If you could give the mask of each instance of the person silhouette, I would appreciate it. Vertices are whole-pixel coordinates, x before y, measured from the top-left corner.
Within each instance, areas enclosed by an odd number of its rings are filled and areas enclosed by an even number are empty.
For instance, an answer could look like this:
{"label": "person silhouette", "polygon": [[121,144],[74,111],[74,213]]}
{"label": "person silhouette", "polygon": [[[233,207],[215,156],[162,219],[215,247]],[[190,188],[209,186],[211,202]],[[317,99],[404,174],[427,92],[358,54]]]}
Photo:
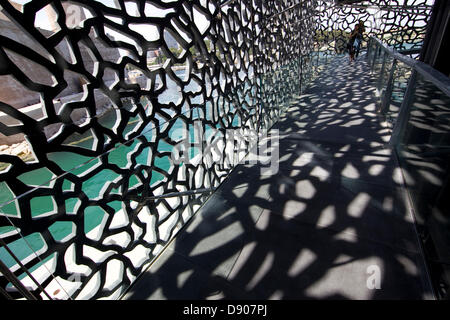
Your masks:
{"label": "person silhouette", "polygon": [[364,21],[360,20],[359,21],[358,33],[356,37],[355,42],[357,44],[355,47],[355,51],[356,59],[359,55],[359,54],[363,38],[363,35],[365,31]]}
{"label": "person silhouette", "polygon": [[350,63],[355,60],[355,55],[356,49],[360,42],[358,39],[360,25],[358,24],[356,24],[352,32],[350,33],[349,40],[347,47],[349,51],[349,63]]}

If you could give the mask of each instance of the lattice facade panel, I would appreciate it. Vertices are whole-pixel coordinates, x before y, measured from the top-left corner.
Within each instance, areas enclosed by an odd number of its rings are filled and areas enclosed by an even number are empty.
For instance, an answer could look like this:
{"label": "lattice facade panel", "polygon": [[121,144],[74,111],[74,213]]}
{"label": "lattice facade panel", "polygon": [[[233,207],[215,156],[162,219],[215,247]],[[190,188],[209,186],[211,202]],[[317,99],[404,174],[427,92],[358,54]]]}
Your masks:
{"label": "lattice facade panel", "polygon": [[[14,79],[17,92],[28,92],[41,102],[29,106],[16,104],[0,95],[0,139],[18,139],[15,145],[2,144],[0,156],[0,259],[34,295],[47,299],[118,299],[208,197],[209,193],[194,193],[148,200],[152,197],[193,190],[208,190],[219,186],[234,167],[276,121],[291,100],[300,94],[312,62],[311,53],[324,43],[317,35],[331,36],[326,31],[336,27],[347,31],[357,19],[369,17],[367,12],[347,12],[326,1],[197,0],[107,1],[78,0],[64,1],[30,1],[21,7],[7,0],[1,2],[3,24],[17,26],[23,39],[5,32],[0,32],[0,79]],[[20,296],[5,278],[1,276],[0,285],[15,297]],[[396,18],[379,30],[389,33]],[[48,24],[42,25],[43,16]]]}
{"label": "lattice facade panel", "polygon": [[[291,96],[298,93],[300,68],[298,54],[304,43],[299,35],[303,22],[297,19],[300,7],[276,14],[296,4],[292,1],[269,7],[265,1],[232,1],[224,5],[214,1],[182,1],[110,2],[81,1],[32,1],[19,8],[6,1],[2,2],[2,11],[7,22],[17,26],[44,49],[39,51],[2,34],[0,48],[1,76],[10,75],[28,90],[39,94],[41,103],[30,108],[41,110],[40,117],[2,101],[0,107],[4,115],[14,119],[13,125],[3,121],[0,130],[3,136],[21,135],[23,141],[18,145],[27,147],[27,154],[1,154],[1,235],[6,247],[1,249],[2,260],[33,293],[45,299],[79,299],[118,298],[204,202],[208,194],[190,194],[147,201],[148,197],[217,187],[257,141],[248,137],[264,133],[274,123]],[[25,58],[42,70],[39,77],[30,77],[29,71],[20,67]],[[80,80],[81,93],[67,94],[71,75]],[[53,25],[45,31],[36,25],[43,11]],[[2,286],[14,295],[14,288],[2,277]],[[21,268],[20,264],[29,270],[37,283]],[[20,263],[9,255],[7,248],[18,257]]]}
{"label": "lattice facade panel", "polygon": [[316,14],[319,22],[316,32],[316,39],[322,49],[332,55],[336,53],[345,53],[348,40],[348,36],[358,22],[363,20],[366,31],[366,39],[370,36],[375,36],[382,40],[397,50],[405,50],[420,49],[426,34],[426,26],[432,10],[433,0],[368,0],[356,3],[352,5],[340,5],[336,4],[332,1],[320,0],[318,7],[320,14]]}

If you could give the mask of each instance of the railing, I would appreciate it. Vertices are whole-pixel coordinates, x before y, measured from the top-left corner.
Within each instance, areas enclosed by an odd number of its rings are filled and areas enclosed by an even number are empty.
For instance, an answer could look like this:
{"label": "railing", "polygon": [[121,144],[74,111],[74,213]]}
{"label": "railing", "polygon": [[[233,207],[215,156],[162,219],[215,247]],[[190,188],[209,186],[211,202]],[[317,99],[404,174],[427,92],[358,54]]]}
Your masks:
{"label": "railing", "polygon": [[392,132],[390,145],[394,147],[402,170],[420,236],[423,243],[434,286],[441,298],[446,296],[450,283],[448,275],[450,263],[450,222],[448,197],[449,193],[450,145],[450,79],[446,76],[422,62],[398,53],[377,39],[372,37],[369,43],[367,59],[377,84],[378,112],[392,123]]}
{"label": "railing", "polygon": [[[110,5],[97,1],[72,0],[46,2],[32,1],[19,8],[6,1],[2,2],[2,25],[14,26],[14,32],[0,36],[0,59],[2,83],[10,83],[26,95],[32,96],[41,102],[26,108],[0,99],[0,138],[19,139],[23,152],[0,154],[0,257],[1,263],[0,292],[9,298],[46,299],[118,299],[151,263],[233,169],[267,133],[291,102],[295,100],[322,69],[328,58],[315,43],[315,36],[328,37],[335,29],[351,31],[348,21],[372,16],[362,8],[351,20],[352,12],[339,12],[333,1],[215,0],[126,2],[119,0]],[[53,28],[45,31],[37,25],[43,15],[47,15]],[[82,92],[69,92],[74,79],[82,80]],[[328,51],[336,53],[336,42]],[[386,25],[382,30],[386,34],[390,26]]]}

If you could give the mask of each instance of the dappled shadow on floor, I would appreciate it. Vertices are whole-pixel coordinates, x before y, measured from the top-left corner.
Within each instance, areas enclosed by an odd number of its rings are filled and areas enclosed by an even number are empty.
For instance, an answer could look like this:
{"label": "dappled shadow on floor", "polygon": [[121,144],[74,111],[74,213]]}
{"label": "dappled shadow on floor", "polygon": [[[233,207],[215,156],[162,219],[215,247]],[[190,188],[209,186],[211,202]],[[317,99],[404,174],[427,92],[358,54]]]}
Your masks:
{"label": "dappled shadow on floor", "polygon": [[297,104],[291,107],[274,127],[279,133],[277,170],[268,175],[261,163],[239,165],[165,251],[129,290],[124,299],[420,299],[432,297],[403,184],[403,179],[392,150],[386,147],[390,132],[376,114],[371,80],[363,60],[350,65],[343,59],[339,68],[324,73],[315,81]]}

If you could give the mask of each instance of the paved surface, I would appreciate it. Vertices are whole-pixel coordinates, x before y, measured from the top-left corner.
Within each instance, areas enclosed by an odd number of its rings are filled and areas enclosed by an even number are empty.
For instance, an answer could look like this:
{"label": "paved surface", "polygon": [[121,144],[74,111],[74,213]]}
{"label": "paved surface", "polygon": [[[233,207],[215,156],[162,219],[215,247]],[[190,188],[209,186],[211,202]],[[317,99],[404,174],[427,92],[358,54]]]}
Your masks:
{"label": "paved surface", "polygon": [[126,294],[125,299],[428,299],[433,297],[403,185],[403,179],[393,154],[385,144],[389,139],[390,132],[377,117],[373,95],[375,85],[366,71],[367,67],[363,59],[350,66],[345,58],[318,78],[296,104],[291,107],[274,128],[280,132],[278,172],[273,175],[264,175],[260,165],[239,165],[230,177],[206,203],[160,257]]}

